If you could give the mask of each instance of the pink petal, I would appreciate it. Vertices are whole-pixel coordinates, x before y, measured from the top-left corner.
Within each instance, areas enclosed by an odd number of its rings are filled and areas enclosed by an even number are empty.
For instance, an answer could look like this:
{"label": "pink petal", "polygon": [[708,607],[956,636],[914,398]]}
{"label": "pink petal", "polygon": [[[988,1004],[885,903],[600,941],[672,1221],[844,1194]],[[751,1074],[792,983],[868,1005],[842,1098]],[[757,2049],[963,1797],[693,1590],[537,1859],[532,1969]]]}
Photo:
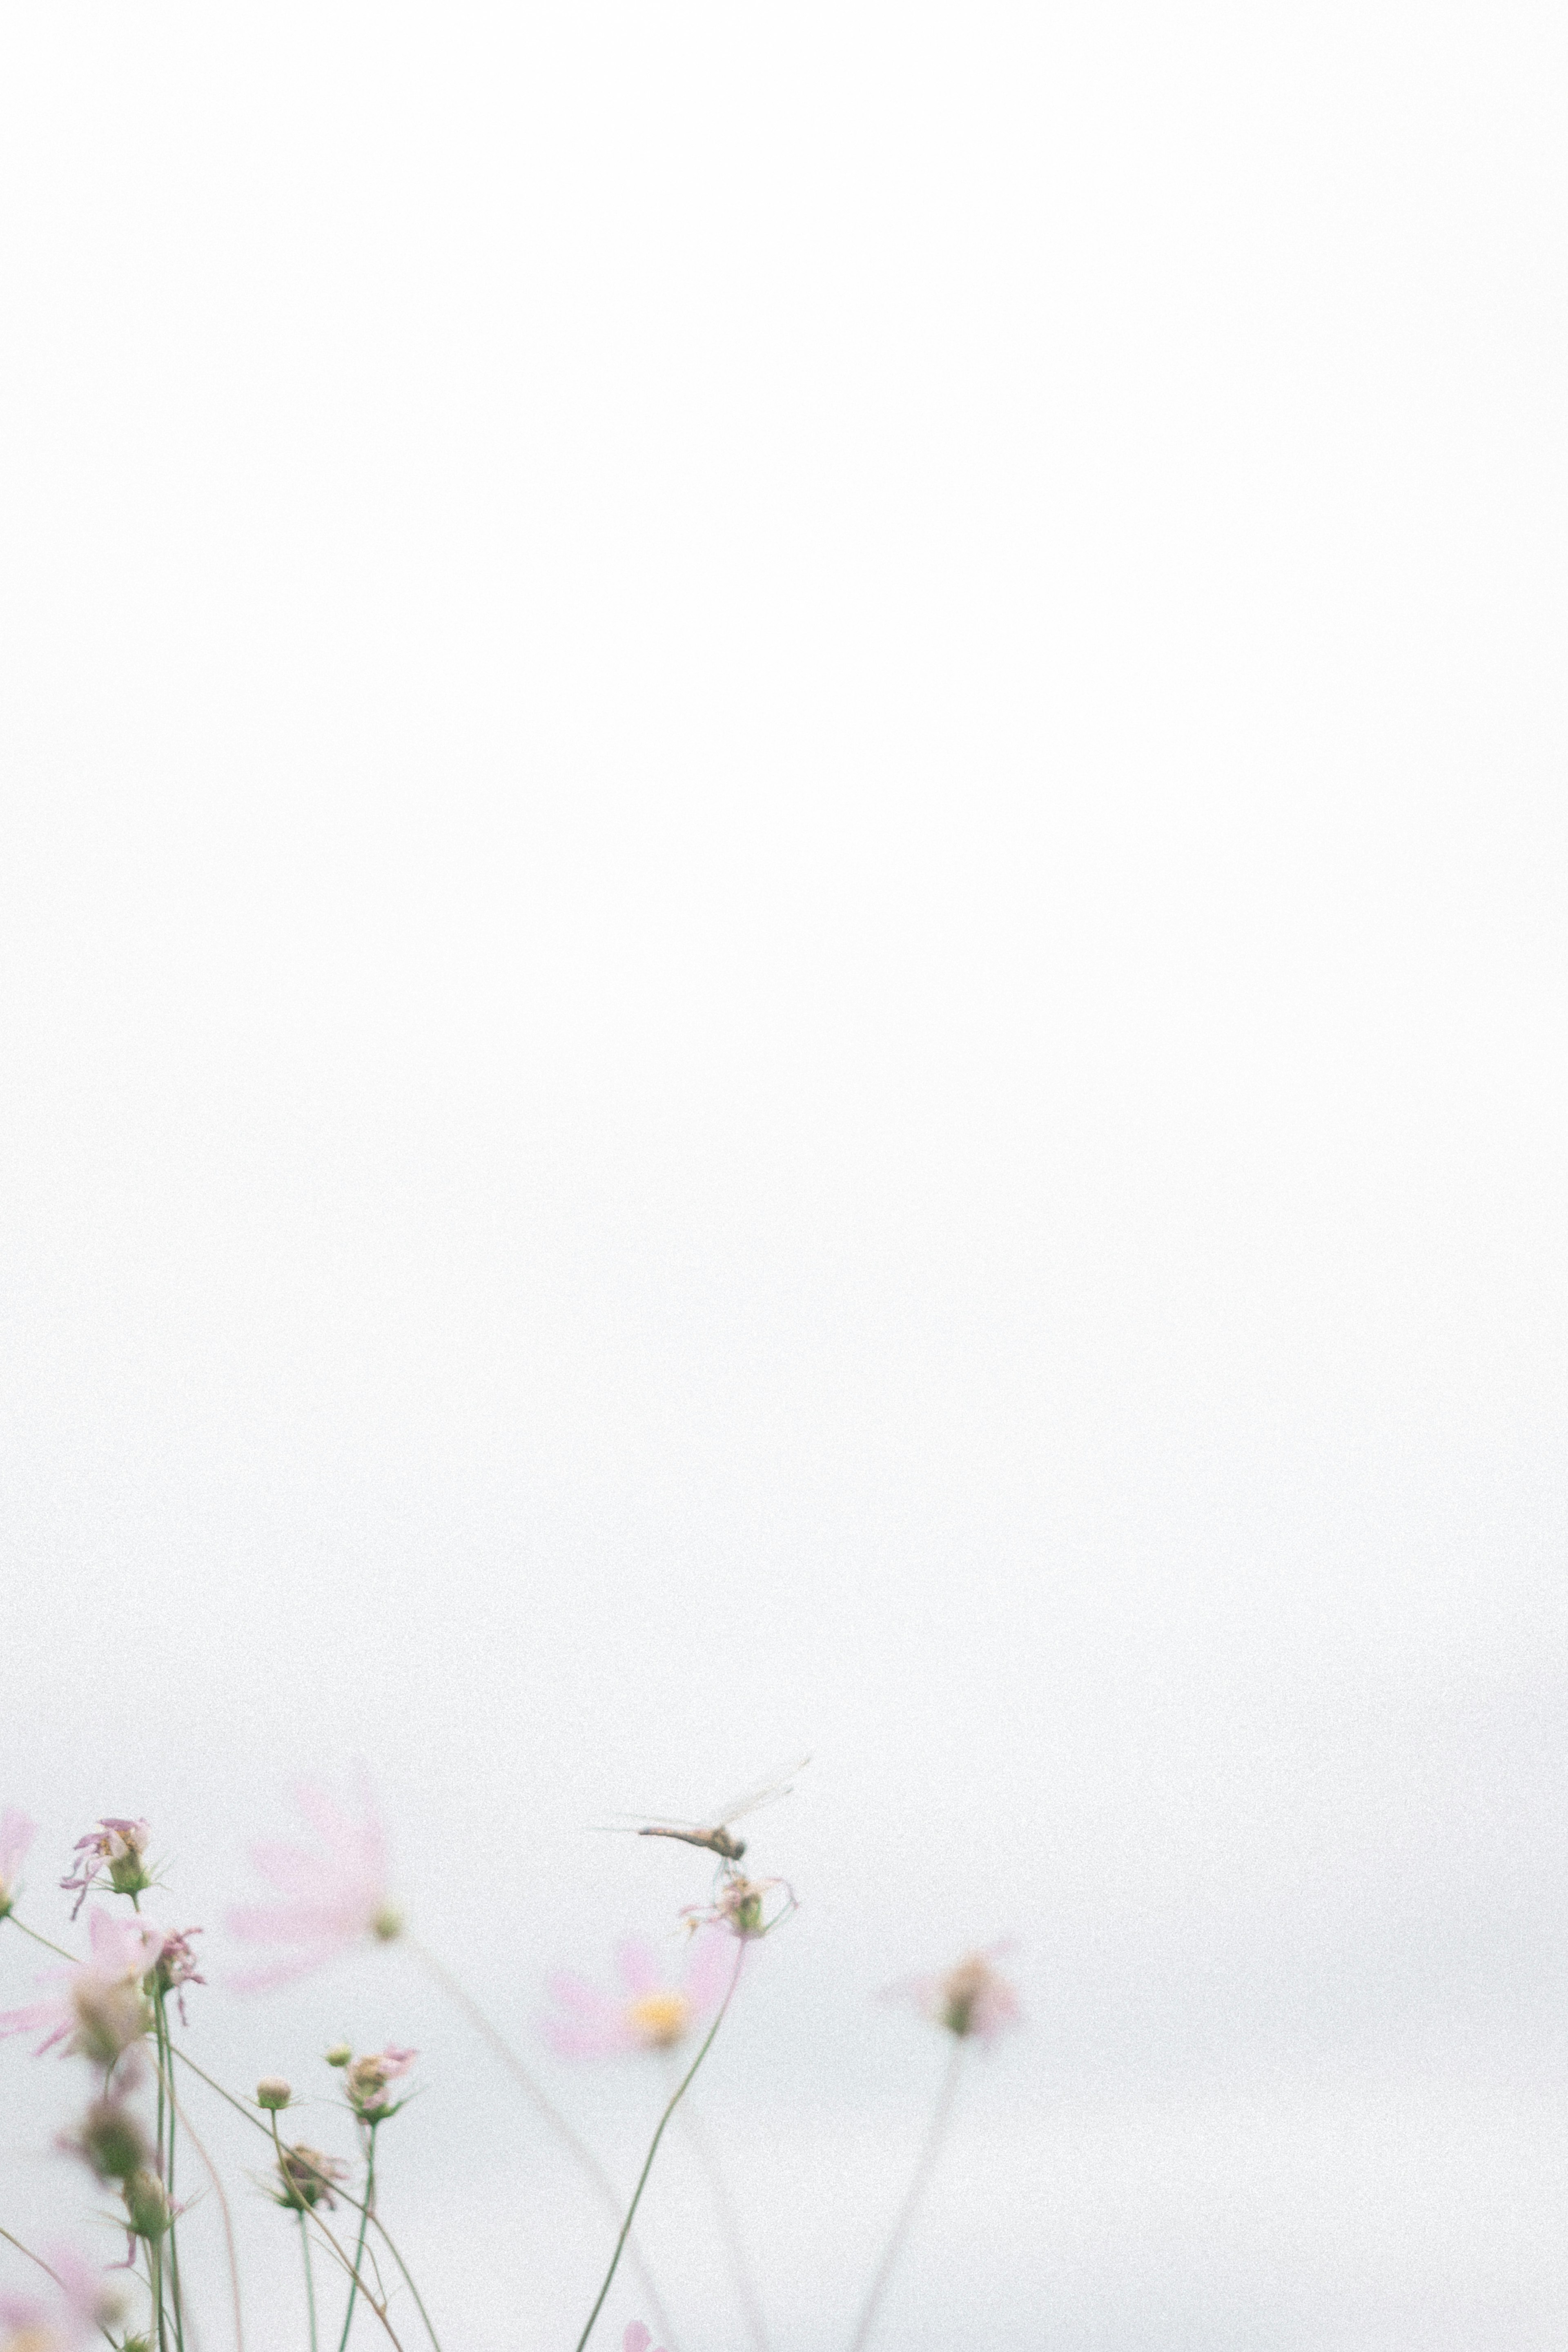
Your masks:
{"label": "pink petal", "polygon": [[690,1950],[685,1977],[685,1991],[699,2012],[716,2007],[727,1990],[735,1967],[735,1939],[723,1927],[700,1930]]}
{"label": "pink petal", "polygon": [[621,1940],[616,1947],[615,1957],[622,1980],[632,1994],[642,1995],[656,1992],[662,1989],[663,1979],[657,1954],[648,1939],[638,1937],[630,1937]]}
{"label": "pink petal", "polygon": [[623,2336],[622,2352],[647,2352],[652,2343],[651,2330],[641,2321],[633,2321],[628,2325]]}
{"label": "pink petal", "polygon": [[7,1807],[0,1816],[0,1881],[9,1882],[29,1848],[36,1834],[36,1825],[25,1812],[15,1807]]}
{"label": "pink petal", "polygon": [[573,2011],[582,2020],[595,2019],[607,2022],[619,2021],[622,2006],[599,1988],[578,1976],[557,1972],[547,1979],[547,1989],[551,1998],[562,2007]]}

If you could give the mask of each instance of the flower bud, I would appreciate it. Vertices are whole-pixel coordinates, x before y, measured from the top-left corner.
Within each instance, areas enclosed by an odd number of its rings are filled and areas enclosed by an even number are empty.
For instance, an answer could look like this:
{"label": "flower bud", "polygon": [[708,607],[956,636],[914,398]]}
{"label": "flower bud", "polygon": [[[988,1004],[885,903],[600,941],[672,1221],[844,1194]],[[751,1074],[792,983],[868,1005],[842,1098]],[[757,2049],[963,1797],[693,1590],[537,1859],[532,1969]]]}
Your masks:
{"label": "flower bud", "polygon": [[82,2156],[100,2180],[126,2180],[150,2167],[153,2156],[141,2124],[129,2109],[115,2100],[100,2099],[89,2107],[76,2135],[63,2144]]}
{"label": "flower bud", "polygon": [[161,2181],[150,2171],[144,2169],[134,2174],[125,2182],[122,2191],[131,2235],[152,2242],[160,2239],[169,2229],[172,2216],[168,2196]]}
{"label": "flower bud", "polygon": [[409,2072],[418,2053],[391,2046],[384,2051],[356,2059],[346,2071],[345,2088],[349,2103],[362,2122],[372,2125],[386,2120],[397,2108],[387,2097],[388,2085]]}
{"label": "flower bud", "polygon": [[137,1980],[130,1979],[108,1982],[84,1969],[70,1987],[70,1999],[77,2021],[71,2048],[106,2068],[112,2064],[150,2030],[153,2013]]}
{"label": "flower bud", "polygon": [[335,2068],[344,2068],[350,2064],[353,2054],[350,2045],[346,2042],[340,2042],[331,2046],[325,2053],[325,2063]]}
{"label": "flower bud", "polygon": [[402,1931],[402,1921],[400,1913],[390,1906],[383,1906],[373,1916],[371,1923],[371,1933],[379,1941],[389,1942],[397,1938]]}
{"label": "flower bud", "polygon": [[256,2097],[258,2105],[267,2110],[279,2111],[288,2106],[293,2095],[290,2084],[279,2077],[264,2077],[256,2084]]}

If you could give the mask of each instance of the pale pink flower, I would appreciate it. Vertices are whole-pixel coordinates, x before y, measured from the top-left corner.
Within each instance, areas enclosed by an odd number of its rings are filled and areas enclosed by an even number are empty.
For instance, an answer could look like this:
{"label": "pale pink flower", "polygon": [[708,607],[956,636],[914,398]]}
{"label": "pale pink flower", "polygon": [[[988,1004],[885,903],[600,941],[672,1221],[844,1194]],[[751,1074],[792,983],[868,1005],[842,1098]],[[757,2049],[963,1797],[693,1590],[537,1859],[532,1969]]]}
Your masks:
{"label": "pale pink flower", "polygon": [[650,2352],[653,2341],[650,2329],[642,2321],[633,2321],[628,2325],[623,2336],[622,2352]]}
{"label": "pale pink flower", "polygon": [[67,2054],[82,2053],[107,2066],[114,2063],[146,2031],[152,2018],[142,1982],[158,1959],[164,1940],[160,1930],[141,1917],[118,1918],[98,1906],[89,1916],[91,1958],[49,1973],[39,1981],[55,1982],[59,1988],[42,2001],[0,2014],[0,2036],[43,2031],[35,2055],[66,2041]]}
{"label": "pale pink flower", "polygon": [[655,1947],[643,1938],[625,1938],[616,1948],[616,1964],[622,1989],[617,1995],[572,1974],[559,1973],[549,1979],[549,1990],[561,2014],[546,2021],[543,2031],[557,2053],[569,2056],[603,2056],[675,2047],[721,2004],[735,1964],[727,1936],[711,1931],[698,1935],[688,1947],[679,1984],[665,1984]]}
{"label": "pale pink flower", "polygon": [[95,1830],[78,1841],[74,1851],[78,1858],[71,1874],[59,1882],[64,1890],[78,1889],[78,1900],[72,1913],[73,1921],[79,1912],[89,1890],[106,1874],[113,1891],[137,1895],[153,1883],[145,1866],[144,1858],[152,1830],[146,1820],[102,1816]]}
{"label": "pale pink flower", "polygon": [[416,2050],[389,2045],[382,2052],[353,2059],[345,2072],[345,2090],[350,2105],[360,2118],[370,2125],[386,2120],[402,2102],[391,2105],[385,2096],[388,2084],[407,2075],[418,2056]]}
{"label": "pale pink flower", "polygon": [[321,1788],[307,1784],[295,1789],[295,1801],[319,1840],[320,1851],[277,1841],[264,1841],[251,1847],[252,1861],[282,1898],[273,1904],[235,1908],[227,1916],[231,1932],[246,1942],[294,1948],[292,1956],[232,1979],[239,1990],[259,1990],[296,1980],[367,1937],[389,1942],[401,1932],[401,1919],[388,1900],[386,1836],[365,1792],[358,1820],[348,1813]]}
{"label": "pale pink flower", "polygon": [[7,1807],[0,1814],[0,1919],[4,1919],[13,1908],[18,1893],[17,1874],[36,1834],[36,1826],[29,1817],[16,1807]]}
{"label": "pale pink flower", "polygon": [[157,1984],[166,1995],[172,1991],[177,2000],[182,2024],[188,2024],[184,2003],[184,1989],[187,1984],[205,1985],[206,1980],[198,1971],[191,1938],[204,1932],[201,1927],[192,1927],[183,1931],[166,1931],[157,1966]]}
{"label": "pale pink flower", "polygon": [[931,2021],[960,2039],[973,2037],[987,2044],[1002,2032],[1021,2020],[1016,1990],[992,1966],[993,1956],[1010,1948],[1004,1942],[968,1955],[945,1972],[914,1979],[890,1988],[886,1998],[908,1999]]}
{"label": "pale pink flower", "polygon": [[46,2303],[28,2297],[0,2296],[0,2325],[5,2331],[0,2341],[4,2352],[76,2352],[74,2348],[90,2341],[99,2327],[118,2318],[120,2305],[100,2274],[70,2250],[50,2249],[49,2264],[58,2283],[57,2294]]}

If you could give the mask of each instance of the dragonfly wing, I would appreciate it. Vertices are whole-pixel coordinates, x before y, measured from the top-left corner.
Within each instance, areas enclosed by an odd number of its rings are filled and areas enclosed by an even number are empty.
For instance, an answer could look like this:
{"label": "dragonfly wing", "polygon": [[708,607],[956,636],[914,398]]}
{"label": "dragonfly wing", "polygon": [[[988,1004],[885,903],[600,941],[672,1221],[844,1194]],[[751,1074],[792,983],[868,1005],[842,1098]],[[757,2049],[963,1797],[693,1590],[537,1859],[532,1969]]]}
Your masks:
{"label": "dragonfly wing", "polygon": [[810,1759],[807,1754],[729,1801],[725,1808],[710,1818],[709,1827],[725,1827],[789,1792],[796,1777]]}

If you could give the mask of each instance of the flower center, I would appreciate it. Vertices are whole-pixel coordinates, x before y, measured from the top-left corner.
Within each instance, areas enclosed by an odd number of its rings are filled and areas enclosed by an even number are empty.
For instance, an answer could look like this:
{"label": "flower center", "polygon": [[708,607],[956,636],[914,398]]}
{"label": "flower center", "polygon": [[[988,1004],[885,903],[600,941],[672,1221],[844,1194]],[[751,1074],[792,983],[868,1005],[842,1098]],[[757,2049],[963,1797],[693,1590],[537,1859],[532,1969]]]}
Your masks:
{"label": "flower center", "polygon": [[651,2047],[666,2048],[677,2043],[685,2032],[692,2008],[686,1997],[679,1992],[661,1991],[639,1997],[629,2005],[628,2019],[635,2033]]}

